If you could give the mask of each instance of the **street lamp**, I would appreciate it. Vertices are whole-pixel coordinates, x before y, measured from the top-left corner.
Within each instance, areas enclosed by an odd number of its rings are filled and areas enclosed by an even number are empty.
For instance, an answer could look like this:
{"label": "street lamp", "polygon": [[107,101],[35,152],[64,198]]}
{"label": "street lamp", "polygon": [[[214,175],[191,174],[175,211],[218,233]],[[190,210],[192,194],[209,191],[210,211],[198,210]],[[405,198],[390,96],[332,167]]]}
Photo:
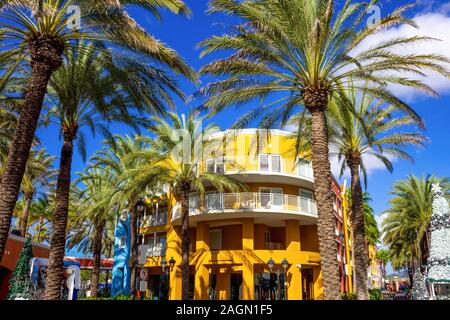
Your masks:
{"label": "street lamp", "polygon": [[271,257],[267,263],[270,270],[271,271],[272,271],[274,267],[274,263],[275,264],[273,259]]}
{"label": "street lamp", "polygon": [[287,300],[287,292],[286,288],[287,282],[286,277],[287,273],[287,269],[289,265],[289,263],[286,258],[284,258],[281,263],[284,270],[284,292],[285,300]]}
{"label": "street lamp", "polygon": [[169,261],[170,270],[173,270],[174,267],[176,262],[174,258],[172,256],[171,259]]}
{"label": "street lamp", "polygon": [[285,273],[286,273],[286,271],[289,265],[289,263],[285,257],[282,261],[282,263],[281,263]]}
{"label": "street lamp", "polygon": [[[137,229],[132,240],[132,243],[134,243],[134,248],[132,248],[132,250],[134,249],[135,257],[134,261],[132,261],[134,269],[134,274],[137,275],[137,271],[139,263],[139,252],[138,241],[139,233],[140,221],[141,215],[145,209],[145,204],[141,197],[139,198],[134,207],[134,208],[137,213],[137,221],[134,221],[134,224],[138,223],[137,224],[132,226],[132,230]],[[133,292],[133,296],[137,290],[136,285],[137,284],[133,284],[135,285]],[[137,276],[135,276],[135,283],[137,280]]]}

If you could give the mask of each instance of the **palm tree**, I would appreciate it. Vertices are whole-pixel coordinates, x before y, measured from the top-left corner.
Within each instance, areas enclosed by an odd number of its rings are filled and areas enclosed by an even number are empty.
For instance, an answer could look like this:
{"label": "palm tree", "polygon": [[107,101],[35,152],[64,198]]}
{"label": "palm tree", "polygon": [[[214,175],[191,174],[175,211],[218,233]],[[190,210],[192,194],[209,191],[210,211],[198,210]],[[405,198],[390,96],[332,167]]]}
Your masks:
{"label": "palm tree", "polygon": [[389,255],[393,269],[407,268],[411,278],[417,267],[422,265],[423,261],[423,256],[427,254],[421,248],[421,241],[428,241],[428,227],[431,219],[433,198],[432,191],[432,185],[436,183],[440,183],[448,198],[450,198],[450,184],[448,179],[438,178],[434,176],[418,177],[410,174],[407,179],[398,181],[394,184],[391,193],[394,197],[389,201],[390,207],[386,212],[389,214],[383,222],[383,241],[385,245],[389,247]]}
{"label": "palm tree", "polygon": [[78,182],[84,183],[85,188],[81,192],[81,197],[76,217],[74,222],[76,226],[69,234],[68,239],[68,248],[76,248],[85,254],[92,253],[94,260],[91,277],[91,297],[97,297],[98,291],[99,280],[101,269],[101,257],[110,253],[114,243],[114,231],[115,213],[110,206],[111,195],[113,194],[112,186],[109,178],[104,171],[96,169],[89,168],[84,172],[79,174]]}
{"label": "palm tree", "polygon": [[40,197],[34,202],[32,204],[30,209],[29,224],[33,231],[32,234],[32,240],[36,242],[43,243],[50,241],[50,226],[53,216],[53,208],[51,203],[49,199],[45,197]]}
{"label": "palm tree", "polygon": [[48,188],[49,184],[51,183],[55,173],[53,169],[53,161],[57,158],[47,154],[46,149],[38,149],[40,150],[31,151],[30,158],[27,163],[27,165],[23,179],[21,188],[23,193],[24,205],[22,213],[20,217],[20,232],[22,237],[27,237],[28,231],[28,226],[29,212],[34,196],[40,188]]}
{"label": "palm tree", "polygon": [[[252,109],[239,120],[237,125],[242,126],[260,119],[261,127],[285,126],[291,116],[300,112],[300,105],[310,114],[312,123],[311,128],[312,159],[319,216],[318,224],[324,293],[325,299],[340,299],[338,266],[335,255],[335,242],[330,163],[328,157],[328,139],[326,110],[331,99],[344,100],[338,88],[352,86],[363,91],[365,82],[369,81],[368,93],[375,97],[389,102],[402,109],[409,108],[382,84],[397,84],[421,89],[431,94],[436,93],[422,82],[392,73],[386,73],[385,70],[406,71],[422,74],[425,68],[449,76],[442,64],[449,61],[443,56],[395,53],[392,49],[430,39],[426,37],[395,37],[366,49],[361,49],[361,43],[369,37],[386,28],[403,24],[416,25],[402,14],[411,6],[400,7],[374,25],[367,25],[363,20],[378,1],[374,0],[369,3],[346,0],[338,9],[335,0],[250,0],[246,1],[232,0],[210,0],[209,14],[218,12],[234,16],[243,21],[226,34],[209,38],[200,44],[204,49],[201,55],[232,50],[231,56],[208,63],[201,69],[201,73],[223,78],[206,86],[200,92],[208,98],[201,107],[213,114],[229,106],[237,107],[255,101],[261,102],[270,99],[266,104]],[[349,83],[348,78],[354,79],[354,83]]]}
{"label": "palm tree", "polygon": [[[376,256],[379,261],[380,261],[382,268],[382,279],[384,280],[386,277],[386,266],[390,259],[389,252],[389,251],[385,249],[380,249],[382,250],[378,250]],[[384,288],[384,282],[382,285],[383,285]]]}
{"label": "palm tree", "polygon": [[[365,221],[377,226],[367,202],[371,200],[365,197],[361,186],[360,173],[364,178],[364,183],[367,188],[367,178],[365,160],[365,156],[371,156],[380,160],[391,173],[393,171],[392,158],[401,158],[411,160],[413,159],[404,149],[407,145],[421,146],[428,140],[417,132],[399,132],[399,130],[412,125],[421,125],[414,120],[415,116],[412,111],[405,115],[401,114],[395,105],[388,105],[364,93],[361,96],[355,88],[343,93],[345,100],[331,102],[326,112],[331,133],[330,144],[330,154],[336,156],[341,163],[341,177],[347,168],[350,168],[351,180],[351,214],[354,242],[355,268],[356,291],[358,299],[367,299],[367,259],[368,255],[367,244],[373,236],[378,239],[378,230],[365,225]],[[371,230],[376,233],[370,236]],[[347,106],[342,105],[344,102]]]}
{"label": "palm tree", "polygon": [[97,48],[94,44],[82,42],[68,50],[62,65],[52,76],[49,83],[50,109],[46,118],[59,126],[64,141],[61,151],[59,172],[56,193],[56,207],[53,222],[53,232],[46,288],[49,297],[53,297],[60,292],[59,288],[65,244],[71,175],[71,169],[74,145],[74,141],[78,140],[78,149],[85,160],[85,143],[86,139],[82,128],[87,127],[94,133],[99,129],[105,136],[110,136],[106,125],[112,121],[119,121],[138,129],[142,121],[140,116],[134,116],[133,114],[143,115],[144,113],[159,114],[164,114],[166,106],[173,104],[169,93],[173,92],[183,99],[184,96],[173,81],[161,70],[148,66],[143,65],[128,58]]}
{"label": "palm tree", "polygon": [[[164,7],[175,13],[187,14],[189,10],[181,0],[114,1],[108,0],[5,0],[0,2],[0,41],[4,41],[3,49],[10,58],[21,60],[23,56],[27,57],[31,71],[26,88],[17,128],[9,150],[0,187],[0,260],[3,255],[12,215],[19,193],[20,186],[36,130],[48,84],[53,73],[62,65],[64,56],[79,39],[89,39],[103,42],[111,47],[119,47],[126,55],[142,61],[155,62],[167,67],[176,73],[194,80],[195,74],[176,53],[146,32],[126,11],[129,6],[137,6],[158,17],[158,10]],[[46,298],[56,298],[58,294],[54,285],[55,279],[50,275],[51,293]],[[53,262],[49,270],[53,272]],[[61,261],[58,269],[62,268]]]}
{"label": "palm tree", "polygon": [[[199,127],[203,119],[196,117],[196,112],[191,112],[187,117],[183,115],[179,116],[174,113],[169,113],[169,120],[158,118],[153,119],[149,128],[151,134],[156,137],[148,142],[155,148],[148,150],[148,158],[154,161],[142,161],[143,163],[133,176],[135,181],[149,181],[154,173],[155,167],[155,150],[159,158],[156,162],[166,172],[162,173],[161,183],[167,183],[170,187],[170,192],[181,206],[181,222],[182,256],[181,268],[182,272],[182,300],[189,300],[189,193],[196,192],[203,198],[206,182],[221,192],[227,190],[231,192],[238,192],[247,188],[243,183],[222,173],[209,172],[205,170],[205,163],[200,159],[196,159],[196,151],[199,145],[204,150],[212,150],[211,146],[218,141],[206,139],[219,130],[216,125],[210,124],[203,128]],[[182,133],[188,150],[184,149],[181,160],[173,152],[180,141],[172,134],[177,131]]]}
{"label": "palm tree", "polygon": [[116,210],[120,211],[126,208],[129,212],[131,216],[130,222],[131,226],[130,234],[131,240],[131,254],[129,262],[131,270],[130,293],[133,300],[135,296],[136,270],[137,261],[138,213],[135,207],[140,198],[144,197],[147,189],[157,188],[158,183],[162,180],[162,169],[156,165],[147,172],[148,181],[134,179],[135,173],[141,169],[143,159],[150,162],[148,163],[154,164],[155,153],[145,151],[150,147],[148,143],[136,137],[124,136],[115,136],[104,141],[104,148],[96,153],[92,159],[93,167],[100,169],[108,173],[110,183],[114,188],[110,198],[111,206],[116,206]]}

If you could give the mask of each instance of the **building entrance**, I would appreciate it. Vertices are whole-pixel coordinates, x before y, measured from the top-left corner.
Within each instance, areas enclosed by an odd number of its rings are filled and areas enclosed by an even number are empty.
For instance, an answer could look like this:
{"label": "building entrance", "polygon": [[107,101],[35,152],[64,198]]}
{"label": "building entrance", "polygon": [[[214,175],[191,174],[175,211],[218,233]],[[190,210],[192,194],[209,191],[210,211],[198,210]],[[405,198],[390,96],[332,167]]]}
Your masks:
{"label": "building entrance", "polygon": [[302,296],[303,300],[314,300],[314,292],[313,273],[313,269],[303,269],[301,270],[302,274]]}
{"label": "building entrance", "polygon": [[231,276],[230,281],[231,285],[230,292],[230,299],[233,300],[241,300],[242,298],[242,273],[232,273]]}
{"label": "building entrance", "polygon": [[149,287],[149,296],[150,300],[168,300],[169,286],[169,280],[167,275],[163,274],[164,275],[151,275],[149,278],[148,289]]}
{"label": "building entrance", "polygon": [[255,300],[286,300],[285,289],[284,273],[277,272],[279,273],[259,273],[255,274]]}

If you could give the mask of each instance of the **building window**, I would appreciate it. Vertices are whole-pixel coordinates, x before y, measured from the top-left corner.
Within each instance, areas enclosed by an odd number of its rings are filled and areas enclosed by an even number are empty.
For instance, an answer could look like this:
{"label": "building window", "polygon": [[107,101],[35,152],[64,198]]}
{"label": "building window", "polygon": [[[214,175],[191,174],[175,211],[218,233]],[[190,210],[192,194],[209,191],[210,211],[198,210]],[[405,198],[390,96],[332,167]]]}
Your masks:
{"label": "building window", "polygon": [[225,171],[224,159],[222,158],[219,158],[215,159],[208,159],[206,162],[207,172],[224,173]]}
{"label": "building window", "polygon": [[260,171],[269,172],[281,172],[281,156],[279,155],[265,155],[261,154],[260,156],[259,154],[259,169]]}
{"label": "building window", "polygon": [[126,238],[127,237],[123,236],[119,238],[119,249],[122,249],[126,247]]}
{"label": "building window", "polygon": [[210,230],[210,249],[213,250],[221,250],[222,248],[222,230],[220,229],[213,229],[215,230]]}

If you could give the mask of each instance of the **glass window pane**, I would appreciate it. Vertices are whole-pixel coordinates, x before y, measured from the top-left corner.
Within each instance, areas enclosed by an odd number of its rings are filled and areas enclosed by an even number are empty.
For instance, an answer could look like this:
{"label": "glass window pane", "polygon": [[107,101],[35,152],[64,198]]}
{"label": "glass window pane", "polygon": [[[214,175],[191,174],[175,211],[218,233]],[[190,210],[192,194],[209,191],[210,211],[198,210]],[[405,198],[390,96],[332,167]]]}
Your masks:
{"label": "glass window pane", "polygon": [[281,157],[277,155],[273,155],[271,156],[272,172],[281,172]]}
{"label": "glass window pane", "polygon": [[260,155],[259,157],[260,167],[260,171],[269,171],[269,160],[267,155]]}

